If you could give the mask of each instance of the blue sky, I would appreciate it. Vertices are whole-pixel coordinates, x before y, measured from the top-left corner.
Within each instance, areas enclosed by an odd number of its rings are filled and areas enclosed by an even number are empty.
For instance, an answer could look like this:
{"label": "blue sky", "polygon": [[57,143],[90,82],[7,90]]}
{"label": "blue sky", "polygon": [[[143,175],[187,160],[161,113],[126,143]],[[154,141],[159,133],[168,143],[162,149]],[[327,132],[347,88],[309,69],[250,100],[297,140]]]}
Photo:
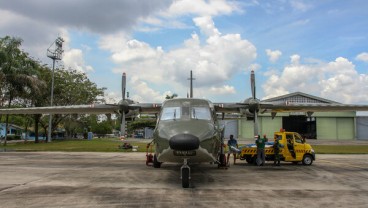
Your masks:
{"label": "blue sky", "polygon": [[72,68],[85,72],[91,80],[97,83],[99,87],[107,87],[106,96],[108,102],[117,102],[121,96],[121,73],[126,72],[128,76],[128,90],[132,98],[141,102],[161,102],[167,94],[177,93],[181,97],[186,97],[189,87],[188,77],[191,69],[196,79],[194,93],[195,97],[207,98],[216,102],[237,102],[250,97],[250,89],[249,76],[252,69],[256,71],[257,97],[263,99],[299,91],[344,103],[368,103],[367,91],[368,87],[368,1],[358,0],[258,0],[244,1],[206,0],[147,0],[135,1],[125,0],[119,1],[115,0],[99,1],[95,0],[63,1],[30,0],[25,2],[18,0],[8,1],[0,0],[0,36],[10,35],[20,37],[24,40],[23,49],[45,63],[52,64],[45,56],[46,50],[59,34],[65,39],[64,47],[65,53],[61,64],[67,68]]}

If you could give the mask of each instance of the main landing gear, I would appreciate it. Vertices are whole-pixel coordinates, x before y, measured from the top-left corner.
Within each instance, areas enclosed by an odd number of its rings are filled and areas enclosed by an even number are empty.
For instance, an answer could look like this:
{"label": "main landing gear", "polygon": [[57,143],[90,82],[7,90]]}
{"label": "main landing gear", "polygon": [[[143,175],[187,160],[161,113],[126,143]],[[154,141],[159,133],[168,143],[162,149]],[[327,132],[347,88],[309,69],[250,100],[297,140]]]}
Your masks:
{"label": "main landing gear", "polygon": [[228,167],[227,161],[224,149],[225,146],[224,141],[224,137],[221,137],[221,144],[220,151],[218,155],[218,159],[217,164],[218,164],[218,168],[227,169]]}
{"label": "main landing gear", "polygon": [[218,163],[218,168],[227,169],[228,167],[226,156],[225,154],[221,153],[219,154]]}
{"label": "main landing gear", "polygon": [[190,176],[190,167],[188,165],[187,159],[184,159],[184,163],[182,167],[181,166],[181,171],[182,187],[185,188],[189,188]]}

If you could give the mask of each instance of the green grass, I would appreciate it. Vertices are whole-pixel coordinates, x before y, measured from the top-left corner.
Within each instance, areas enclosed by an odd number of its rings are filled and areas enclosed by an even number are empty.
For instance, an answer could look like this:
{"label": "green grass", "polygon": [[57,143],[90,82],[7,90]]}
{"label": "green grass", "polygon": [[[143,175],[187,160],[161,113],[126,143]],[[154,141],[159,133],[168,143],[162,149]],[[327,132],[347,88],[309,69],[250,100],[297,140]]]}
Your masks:
{"label": "green grass", "polygon": [[[55,151],[78,152],[132,152],[129,150],[119,149],[119,145],[122,145],[122,143],[119,139],[115,138],[108,139],[104,138],[105,139],[94,139],[90,141],[84,140],[64,140],[58,141],[56,140],[50,143],[37,143],[32,142],[22,143],[9,143],[6,147],[7,150],[20,151]],[[316,154],[368,154],[368,145],[313,145]],[[130,144],[134,146],[138,146],[138,152],[145,152],[147,143],[141,142],[130,142]],[[3,146],[0,146],[0,150],[4,148]]]}
{"label": "green grass", "polygon": [[313,145],[314,151],[315,149],[316,154],[368,154],[368,145]]}
{"label": "green grass", "polygon": [[[50,143],[36,143],[32,142],[22,143],[15,143],[7,144],[6,149],[16,151],[55,151],[78,152],[131,152],[131,150],[120,149],[118,146],[124,144],[118,139],[94,139],[90,141],[86,140],[66,140],[58,141],[56,140]],[[145,152],[147,143],[129,142],[133,146],[138,146],[138,152]],[[4,148],[2,145],[0,148]]]}

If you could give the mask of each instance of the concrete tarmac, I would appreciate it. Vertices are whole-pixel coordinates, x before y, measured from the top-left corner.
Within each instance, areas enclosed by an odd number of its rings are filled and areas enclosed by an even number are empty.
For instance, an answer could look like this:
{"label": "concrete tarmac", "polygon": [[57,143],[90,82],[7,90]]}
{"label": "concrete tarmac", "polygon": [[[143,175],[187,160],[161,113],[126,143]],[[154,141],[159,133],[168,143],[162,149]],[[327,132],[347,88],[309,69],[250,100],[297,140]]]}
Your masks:
{"label": "concrete tarmac", "polygon": [[226,170],[210,164],[192,165],[192,176],[190,188],[186,189],[181,188],[180,171],[180,164],[163,164],[159,170],[145,165],[145,153],[77,153],[55,152],[0,152],[0,207],[14,208],[19,207],[141,207],[286,207],[367,207],[368,201],[368,155],[317,155],[317,160],[310,166],[296,165],[285,163],[278,167],[269,162],[263,167],[252,166],[242,161]]}

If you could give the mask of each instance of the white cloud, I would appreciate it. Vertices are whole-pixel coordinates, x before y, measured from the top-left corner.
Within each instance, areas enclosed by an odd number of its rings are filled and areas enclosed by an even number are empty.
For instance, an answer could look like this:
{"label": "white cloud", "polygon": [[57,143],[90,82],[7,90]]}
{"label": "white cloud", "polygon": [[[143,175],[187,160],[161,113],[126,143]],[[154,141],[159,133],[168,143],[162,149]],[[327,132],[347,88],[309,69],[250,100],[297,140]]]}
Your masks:
{"label": "white cloud", "polygon": [[333,61],[326,63],[321,62],[317,63],[300,64],[300,55],[293,55],[291,58],[290,64],[284,67],[280,75],[276,72],[268,74],[268,79],[263,86],[265,93],[264,99],[273,97],[293,92],[299,91],[322,97],[344,103],[358,103],[367,101],[366,92],[368,89],[368,78],[367,74],[359,74],[355,68],[355,65],[347,59],[342,57],[338,57]]}
{"label": "white cloud", "polygon": [[361,53],[356,56],[356,60],[363,61],[364,62],[368,62],[368,53],[366,52],[362,52],[364,53]]}
{"label": "white cloud", "polygon": [[271,49],[267,49],[265,50],[270,62],[274,63],[279,59],[282,54],[282,52],[278,50],[276,50],[272,51]]}
{"label": "white cloud", "polygon": [[225,85],[221,87],[211,87],[210,90],[212,93],[220,94],[224,95],[225,94],[235,94],[236,92],[235,88],[233,86]]}
{"label": "white cloud", "polygon": [[[233,75],[248,69],[257,56],[256,49],[253,44],[246,40],[241,38],[240,34],[221,34],[210,17],[205,17],[201,18],[196,18],[193,20],[200,30],[205,38],[205,42],[202,42],[197,34],[193,33],[191,37],[183,42],[181,46],[168,51],[160,47],[152,47],[147,43],[133,39],[129,40],[119,35],[119,37],[110,37],[103,39],[100,43],[101,47],[112,52],[112,60],[120,66],[113,71],[116,73],[121,73],[124,71],[129,74],[136,75],[147,84],[164,84],[171,89],[175,89],[175,93],[179,94],[180,97],[185,97],[188,87],[187,77],[189,76],[189,71],[192,70],[196,79],[195,83],[196,87],[213,87],[217,88],[222,87],[223,83],[231,78]],[[111,44],[106,40],[115,40],[116,44]],[[163,95],[159,92],[156,97]],[[135,93],[142,93],[141,91]]]}
{"label": "white cloud", "polygon": [[65,52],[63,57],[62,60],[66,69],[70,69],[69,68],[76,70],[80,72],[84,72],[84,73],[88,72],[93,71],[93,67],[85,64],[84,58],[82,50],[78,49],[72,49]]}
{"label": "white cloud", "polygon": [[111,104],[116,104],[122,99],[122,95],[121,93],[113,92],[106,92],[104,96],[104,98],[106,102],[106,103]]}
{"label": "white cloud", "polygon": [[213,22],[211,17],[209,16],[205,16],[203,17],[198,17],[193,19],[194,23],[200,28],[202,33],[209,37],[217,37],[221,35],[221,34],[215,26],[214,22]]}
{"label": "white cloud", "polygon": [[262,66],[260,64],[254,63],[255,64],[251,64],[249,68],[250,70],[251,71],[255,71],[259,70]]}
{"label": "white cloud", "polygon": [[173,93],[174,92],[168,91],[163,92],[165,93],[159,93],[161,92],[155,90],[148,86],[147,82],[144,81],[139,78],[137,77],[139,76],[133,76],[130,80],[130,84],[135,87],[134,88],[137,93],[132,96],[132,98],[134,101],[143,102],[161,102],[165,99],[166,95],[172,95]]}
{"label": "white cloud", "polygon": [[[83,51],[81,49],[71,48],[70,47],[70,38],[69,34],[66,29],[62,29],[61,32],[60,37],[62,37],[64,41],[62,46],[64,51],[61,62],[62,60],[63,64],[66,69],[71,69],[76,70],[80,72],[86,73],[90,72],[94,70],[92,66],[88,65],[85,63]],[[88,45],[87,47],[86,45],[82,47],[88,49]]]}
{"label": "white cloud", "polygon": [[300,0],[291,0],[290,3],[291,7],[295,10],[304,12],[310,9],[311,7],[312,9],[312,6]]}
{"label": "white cloud", "polygon": [[138,31],[156,31],[165,28],[185,29],[192,28],[192,25],[188,24],[179,17],[187,16],[188,17],[202,17],[209,16],[211,17],[230,14],[234,12],[243,12],[242,7],[243,4],[235,1],[221,0],[175,0],[167,9],[163,9],[159,12],[157,12],[148,17],[140,18],[139,25],[136,29]]}
{"label": "white cloud", "polygon": [[179,16],[188,14],[192,14],[198,16],[214,16],[222,14],[229,14],[234,11],[240,11],[239,7],[236,3],[232,1],[220,0],[182,0],[178,1],[174,1],[170,6],[168,10],[163,13],[162,14],[166,16]]}
{"label": "white cloud", "polygon": [[297,54],[295,54],[290,57],[291,61],[291,64],[294,65],[299,65],[300,60],[300,56]]}

